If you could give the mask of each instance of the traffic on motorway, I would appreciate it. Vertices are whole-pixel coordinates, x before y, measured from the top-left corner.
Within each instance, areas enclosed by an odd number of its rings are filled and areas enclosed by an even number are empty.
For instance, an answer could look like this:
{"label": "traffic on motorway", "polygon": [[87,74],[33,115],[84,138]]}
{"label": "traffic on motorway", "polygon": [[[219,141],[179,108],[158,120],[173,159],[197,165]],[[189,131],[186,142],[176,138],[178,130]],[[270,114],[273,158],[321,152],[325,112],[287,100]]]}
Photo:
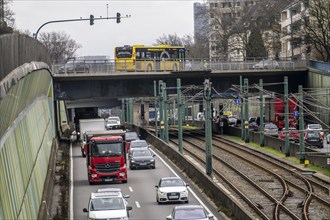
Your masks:
{"label": "traffic on motorway", "polygon": [[[129,143],[125,142],[125,135],[120,132],[112,130],[113,136],[109,138],[109,134],[105,135],[109,130],[95,132],[85,141],[86,135],[81,134],[81,140],[77,142],[72,142],[71,163],[71,179],[70,214],[71,219],[159,219],[220,219],[217,211],[209,204],[198,190],[183,176],[179,175],[180,171],[178,171],[162,159],[161,155],[156,152],[153,147],[143,140],[130,140]],[[111,173],[108,169],[113,169],[114,162],[118,165],[119,175],[115,172],[108,176],[105,175]],[[111,145],[118,146],[119,142],[122,146],[122,150],[112,151]],[[86,131],[88,135],[93,131]],[[125,166],[120,165],[123,160]],[[131,141],[134,144],[131,148]],[[96,168],[91,168],[94,164]],[[140,135],[136,134],[137,139]],[[133,134],[129,131],[130,136]],[[85,154],[81,154],[85,150]],[[123,153],[125,158],[122,158]]]}

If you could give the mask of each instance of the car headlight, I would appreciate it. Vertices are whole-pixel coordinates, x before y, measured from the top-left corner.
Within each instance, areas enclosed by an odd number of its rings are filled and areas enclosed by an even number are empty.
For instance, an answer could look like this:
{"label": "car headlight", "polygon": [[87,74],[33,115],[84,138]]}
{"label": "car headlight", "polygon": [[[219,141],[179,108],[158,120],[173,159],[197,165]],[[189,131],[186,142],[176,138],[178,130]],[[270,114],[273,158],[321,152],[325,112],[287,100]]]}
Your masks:
{"label": "car headlight", "polygon": [[155,160],[156,159],[151,159],[150,162],[154,162]]}
{"label": "car headlight", "polygon": [[167,195],[166,194],[165,192],[159,191],[159,194],[163,196]]}
{"label": "car headlight", "polygon": [[132,163],[136,162],[134,161],[136,160],[131,160]]}
{"label": "car headlight", "polygon": [[183,192],[182,190],[181,195],[185,195],[189,192],[186,190],[184,191]]}

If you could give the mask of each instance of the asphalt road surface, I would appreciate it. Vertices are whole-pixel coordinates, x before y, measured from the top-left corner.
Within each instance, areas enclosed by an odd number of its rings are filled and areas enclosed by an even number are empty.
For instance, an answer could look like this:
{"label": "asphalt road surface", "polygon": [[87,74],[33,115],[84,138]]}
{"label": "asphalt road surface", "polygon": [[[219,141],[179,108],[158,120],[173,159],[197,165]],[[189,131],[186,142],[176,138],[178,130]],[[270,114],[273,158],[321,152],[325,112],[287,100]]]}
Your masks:
{"label": "asphalt road surface", "polygon": [[128,169],[128,181],[126,184],[118,183],[109,183],[105,184],[89,185],[87,178],[87,171],[85,158],[81,156],[80,145],[77,143],[71,147],[72,151],[71,157],[72,159],[71,174],[71,180],[73,183],[71,189],[70,219],[87,219],[87,213],[82,212],[83,208],[87,208],[90,194],[100,188],[117,187],[122,189],[123,195],[131,195],[127,202],[134,208],[130,212],[130,219],[143,220],[152,220],[165,219],[171,212],[175,205],[180,205],[180,203],[166,204],[158,205],[156,201],[156,190],[155,186],[161,177],[168,176],[173,176],[180,175],[189,185],[189,204],[200,204],[205,205],[206,210],[216,216],[214,219],[223,219],[211,205],[207,201],[202,195],[199,190],[195,189],[193,185],[186,179],[171,165],[166,163],[156,151],[156,169],[146,169],[132,170]]}

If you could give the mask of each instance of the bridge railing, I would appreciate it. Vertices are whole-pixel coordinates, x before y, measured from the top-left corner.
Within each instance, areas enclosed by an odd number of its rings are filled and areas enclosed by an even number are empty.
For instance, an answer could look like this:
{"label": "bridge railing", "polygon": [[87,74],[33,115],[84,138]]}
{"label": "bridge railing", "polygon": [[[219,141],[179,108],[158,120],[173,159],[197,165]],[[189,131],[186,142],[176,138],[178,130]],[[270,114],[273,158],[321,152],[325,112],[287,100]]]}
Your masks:
{"label": "bridge railing", "polygon": [[[180,61],[180,68],[176,71],[199,71],[207,69],[213,71],[242,71],[246,70],[253,71],[259,71],[263,69],[284,70],[292,70],[296,69],[307,68],[307,60],[284,61],[278,61],[268,66],[264,64],[266,66],[256,66],[256,64],[260,62],[260,60],[244,61],[227,61],[211,59],[188,59],[184,61]],[[77,61],[77,65],[81,66],[78,68],[67,67],[63,64],[56,64],[52,65],[52,70],[53,74],[73,74],[77,73],[90,74],[96,74],[113,73],[117,72],[115,66],[114,60],[108,59],[110,60],[98,61],[93,61],[89,60],[87,61],[79,60],[79,65]],[[151,71],[164,71],[156,68]],[[266,63],[266,61],[261,61],[262,63]],[[74,67],[76,65],[73,63]]]}

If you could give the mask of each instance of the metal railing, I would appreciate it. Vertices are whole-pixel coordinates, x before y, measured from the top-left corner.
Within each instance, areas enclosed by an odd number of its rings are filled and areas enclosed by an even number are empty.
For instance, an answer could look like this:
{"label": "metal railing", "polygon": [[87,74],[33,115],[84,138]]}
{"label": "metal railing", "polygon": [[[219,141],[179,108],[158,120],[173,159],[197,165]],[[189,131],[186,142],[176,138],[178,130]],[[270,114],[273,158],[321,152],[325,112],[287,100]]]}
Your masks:
{"label": "metal railing", "polygon": [[[244,71],[248,70],[252,71],[269,70],[292,70],[296,69],[307,68],[307,60],[283,61],[276,61],[276,66],[275,64],[262,66],[256,66],[256,64],[263,61],[258,60],[246,61],[229,61],[206,59],[189,59],[181,61],[177,70],[176,68],[165,70],[166,72],[179,71],[199,71],[203,70],[218,71]],[[110,60],[98,61],[90,61],[92,60],[85,61],[81,60],[77,61],[77,65],[79,61],[79,68],[74,63],[74,69],[72,66],[66,68],[66,65],[62,64],[55,64],[51,66],[53,74],[57,75],[63,74],[102,74],[106,73],[127,72],[125,71],[116,71],[114,59]],[[158,70],[155,64],[155,69],[152,69],[151,72],[165,71],[160,69]],[[150,62],[150,60],[145,60],[145,63]],[[162,61],[165,66],[167,61]],[[138,72],[149,72],[148,71],[141,71],[135,71]]]}

